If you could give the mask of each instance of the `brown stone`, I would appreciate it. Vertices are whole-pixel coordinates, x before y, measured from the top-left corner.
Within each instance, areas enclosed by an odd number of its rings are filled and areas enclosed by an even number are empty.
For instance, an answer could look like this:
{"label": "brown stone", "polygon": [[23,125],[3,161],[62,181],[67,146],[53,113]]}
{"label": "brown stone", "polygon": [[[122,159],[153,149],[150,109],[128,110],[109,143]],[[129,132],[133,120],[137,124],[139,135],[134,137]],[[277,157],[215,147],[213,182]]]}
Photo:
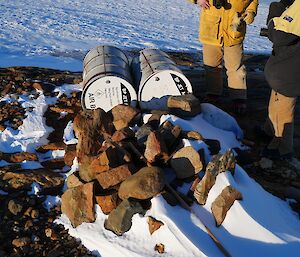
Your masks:
{"label": "brown stone", "polygon": [[165,248],[164,244],[160,243],[158,244],[156,244],[154,248],[154,250],[161,254],[165,253]]}
{"label": "brown stone", "polygon": [[112,115],[114,123],[120,120],[122,120],[128,125],[124,126],[126,127],[133,124],[135,120],[140,113],[140,112],[138,109],[131,106],[120,104],[112,108],[112,110],[110,111]]}
{"label": "brown stone", "polygon": [[113,135],[111,139],[115,142],[119,142],[124,140],[133,138],[135,137],[135,133],[128,127],[126,127],[120,130],[117,130]]}
{"label": "brown stone", "polygon": [[158,167],[144,167],[121,183],[118,194],[121,199],[127,199],[131,197],[138,199],[147,199],[152,197],[156,195],[161,192],[165,184],[164,179],[163,170]]}
{"label": "brown stone", "polygon": [[98,204],[101,208],[102,212],[107,215],[108,214],[117,207],[120,200],[117,192],[114,192],[108,195],[102,195],[96,196],[96,200]]}
{"label": "brown stone", "polygon": [[71,175],[67,177],[66,184],[68,189],[71,188],[72,188],[83,185],[83,182],[81,182],[80,178],[75,174],[74,173],[72,174]]}
{"label": "brown stone", "polygon": [[19,202],[15,200],[10,200],[8,204],[8,208],[11,213],[15,215],[17,215],[22,211],[23,207],[23,205]]}
{"label": "brown stone", "polygon": [[34,182],[38,183],[41,188],[41,191],[51,193],[49,192],[60,190],[64,183],[64,178],[59,174],[48,169],[44,168],[45,169],[25,170],[19,170],[6,172],[3,176],[2,179],[5,188],[11,189],[26,190],[31,190],[31,184]]}
{"label": "brown stone", "polygon": [[201,104],[198,98],[197,98],[192,94],[188,94],[184,95],[176,96],[171,96],[168,98],[167,105],[171,113],[183,118],[190,117],[194,116],[201,113]]}
{"label": "brown stone", "polygon": [[13,240],[12,243],[13,246],[19,248],[19,247],[23,247],[29,245],[31,241],[29,237],[21,237],[23,238],[18,238]]}
{"label": "brown stone", "polygon": [[121,130],[129,126],[128,122],[127,121],[123,119],[118,119],[120,120],[113,121],[113,124],[114,126],[117,131],[120,130]]}
{"label": "brown stone", "polygon": [[7,162],[18,163],[25,161],[37,161],[38,159],[37,155],[33,153],[23,152],[19,153],[11,153],[13,154],[6,153],[4,154],[3,159],[7,161]]}
{"label": "brown stone", "polygon": [[180,149],[172,156],[171,161],[170,163],[176,174],[177,178],[182,179],[186,178],[191,177],[198,173],[203,169],[203,165],[199,154],[192,146],[187,146],[189,147],[184,147]]}
{"label": "brown stone", "polygon": [[52,159],[41,162],[41,165],[46,168],[54,170],[58,169],[62,169],[65,165],[65,163],[64,158],[54,158],[56,159]]}
{"label": "brown stone", "polygon": [[84,156],[81,159],[80,163],[79,161],[79,176],[83,181],[88,182],[89,182],[96,178],[95,177],[96,173],[91,166],[92,162],[97,158],[94,156]]}
{"label": "brown stone", "polygon": [[69,219],[74,227],[76,227],[84,222],[94,222],[95,220],[94,206],[93,197],[93,183],[89,183],[73,188],[69,189],[62,195],[61,202],[61,207],[62,213],[66,214]]}
{"label": "brown stone", "polygon": [[72,114],[76,112],[75,111],[74,108],[66,107],[62,107],[55,105],[53,106],[51,106],[49,107],[51,111],[58,113],[63,113],[61,112],[70,113]]}
{"label": "brown stone", "polygon": [[228,211],[231,207],[233,204],[235,200],[242,200],[242,194],[231,186],[227,186],[227,187],[223,189],[221,193],[215,200],[212,204],[211,208],[213,216],[214,216],[216,223],[217,226],[220,226],[224,220]]}
{"label": "brown stone", "polygon": [[182,137],[190,140],[204,140],[203,136],[198,132],[196,131],[182,131]]}
{"label": "brown stone", "polygon": [[[96,175],[102,172],[104,172],[116,167],[120,166],[131,161],[131,157],[129,153],[118,145],[114,145],[109,147],[96,158],[91,162],[90,169],[91,170],[89,178],[94,179]],[[87,181],[81,176],[81,172],[80,174],[81,178]]]}
{"label": "brown stone", "polygon": [[101,109],[94,110],[86,110],[82,111],[76,115],[73,125],[76,137],[78,138],[77,151],[77,155],[80,159],[84,155],[97,155],[100,148],[104,140],[114,133],[114,127],[112,123],[112,119],[111,116]]}
{"label": "brown stone", "polygon": [[45,153],[51,150],[51,151],[58,150],[65,150],[66,146],[64,142],[53,142],[55,143],[51,143],[44,145],[40,146],[35,150],[40,153]]}
{"label": "brown stone", "polygon": [[165,162],[168,158],[167,148],[164,141],[160,135],[159,132],[151,132],[148,137],[146,143],[146,147],[144,157],[145,155],[145,157],[149,163],[153,163],[161,160]]}
{"label": "brown stone", "polygon": [[76,155],[76,145],[68,145],[66,148],[65,154],[64,156],[64,160],[65,164],[71,167],[73,164],[73,160],[75,159]]}
{"label": "brown stone", "polygon": [[97,180],[103,189],[107,189],[108,188],[116,185],[122,182],[128,178],[136,169],[133,164],[126,164],[122,165],[105,172],[99,173],[96,177]]}
{"label": "brown stone", "polygon": [[151,235],[156,231],[162,226],[164,225],[164,223],[150,216],[149,215],[148,220],[149,231]]}

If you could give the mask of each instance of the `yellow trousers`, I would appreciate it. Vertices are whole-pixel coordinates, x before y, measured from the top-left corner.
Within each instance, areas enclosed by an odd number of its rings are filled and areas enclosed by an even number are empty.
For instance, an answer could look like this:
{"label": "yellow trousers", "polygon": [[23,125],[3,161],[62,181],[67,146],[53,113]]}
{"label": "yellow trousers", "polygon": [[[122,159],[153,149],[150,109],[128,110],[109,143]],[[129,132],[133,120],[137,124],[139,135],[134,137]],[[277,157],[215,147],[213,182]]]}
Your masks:
{"label": "yellow trousers", "polygon": [[268,113],[268,119],[265,125],[264,129],[267,134],[274,137],[270,143],[266,148],[273,149],[278,149],[281,155],[287,154],[293,152],[293,145],[294,123],[294,113],[297,97],[287,97],[279,93],[272,90],[271,95],[269,102]]}
{"label": "yellow trousers", "polygon": [[246,69],[242,62],[243,56],[243,45],[241,44],[236,45],[228,47],[224,47],[211,45],[207,44],[203,44],[203,60],[206,73],[207,94],[221,95],[223,90],[222,63],[223,58],[224,60],[224,66],[225,66],[228,79],[228,86],[230,89],[230,95],[232,99],[247,99],[246,73]]}

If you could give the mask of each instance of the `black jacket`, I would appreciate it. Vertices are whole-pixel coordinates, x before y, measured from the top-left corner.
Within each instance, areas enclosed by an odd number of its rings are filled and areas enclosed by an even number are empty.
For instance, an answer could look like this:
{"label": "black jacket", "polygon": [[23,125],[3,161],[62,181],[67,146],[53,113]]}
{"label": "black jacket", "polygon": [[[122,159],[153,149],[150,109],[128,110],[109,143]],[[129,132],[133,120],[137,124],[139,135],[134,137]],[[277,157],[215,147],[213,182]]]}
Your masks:
{"label": "black jacket", "polygon": [[[286,96],[293,97],[300,96],[300,37],[293,34],[288,33],[274,29],[274,25],[273,21],[268,22],[268,35],[269,39],[273,42],[273,49],[272,54],[269,59],[265,67],[265,77],[272,89]],[[268,21],[274,17],[279,16],[283,13],[286,7],[282,2],[277,3],[273,2],[270,6]]]}

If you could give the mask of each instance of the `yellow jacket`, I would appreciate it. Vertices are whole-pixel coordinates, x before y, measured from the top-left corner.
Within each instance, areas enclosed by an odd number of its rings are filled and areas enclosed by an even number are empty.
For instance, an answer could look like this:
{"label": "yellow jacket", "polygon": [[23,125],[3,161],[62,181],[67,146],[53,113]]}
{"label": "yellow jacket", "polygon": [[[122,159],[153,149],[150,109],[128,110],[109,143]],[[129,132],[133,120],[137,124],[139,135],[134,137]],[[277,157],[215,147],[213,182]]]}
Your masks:
{"label": "yellow jacket", "polygon": [[273,18],[275,29],[296,35],[300,37],[300,0],[295,0],[295,1],[287,10],[283,12],[281,16]]}
{"label": "yellow jacket", "polygon": [[[206,10],[202,9],[201,11],[200,20],[199,39],[203,44],[207,44],[223,46],[230,46],[238,44],[243,42],[246,32],[246,23],[242,21],[239,27],[238,31],[234,31],[231,26],[235,17],[241,17],[247,12],[252,12],[256,14],[258,5],[258,0],[227,0],[227,7],[218,9],[213,6],[213,0],[209,0],[211,7]],[[189,0],[189,2],[196,4],[198,0]]]}

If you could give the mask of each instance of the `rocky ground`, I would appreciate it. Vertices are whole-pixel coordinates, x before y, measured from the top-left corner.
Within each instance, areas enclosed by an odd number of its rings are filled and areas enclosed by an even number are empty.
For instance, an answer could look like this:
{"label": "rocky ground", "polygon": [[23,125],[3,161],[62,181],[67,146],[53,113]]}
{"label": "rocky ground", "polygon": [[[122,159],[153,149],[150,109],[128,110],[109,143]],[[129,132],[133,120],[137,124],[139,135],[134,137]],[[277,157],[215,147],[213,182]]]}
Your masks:
{"label": "rocky ground", "polygon": [[[46,124],[54,128],[53,132],[48,136],[49,144],[38,149],[37,152],[60,149],[66,150],[65,158],[58,158],[42,163],[43,168],[38,171],[21,169],[19,163],[25,160],[37,160],[36,154],[23,153],[9,154],[0,152],[0,159],[14,164],[0,168],[0,189],[7,193],[0,194],[0,256],[46,256],[50,257],[67,256],[93,256],[81,243],[72,238],[63,227],[52,222],[61,213],[59,205],[48,212],[43,205],[46,195],[60,195],[64,182],[63,174],[53,172],[57,169],[61,169],[66,165],[70,166],[74,157],[75,147],[65,145],[62,140],[63,130],[68,122],[73,119],[80,109],[80,93],[75,92],[69,97],[62,95],[55,105],[50,105],[45,113]],[[300,214],[299,190],[300,186],[300,165],[296,160],[292,163],[288,162],[272,162],[268,160],[261,161],[259,155],[264,143],[253,135],[250,124],[262,124],[267,114],[267,103],[270,90],[264,78],[263,69],[267,56],[246,56],[246,63],[248,71],[249,99],[249,109],[246,115],[236,117],[246,133],[247,144],[253,146],[246,152],[239,152],[238,163],[246,169],[250,176],[257,180],[266,190],[284,199],[292,194],[299,201],[292,201],[292,207]],[[15,67],[0,69],[0,87],[1,97],[9,93],[17,99],[21,94],[29,94],[36,98],[42,91],[45,95],[54,96],[53,89],[57,86],[66,83],[75,84],[81,81],[81,74],[46,69],[34,68]],[[204,71],[196,60],[201,57],[179,54],[172,54],[173,58],[185,69],[185,73],[192,83],[196,97],[202,98],[204,91]],[[16,130],[21,125],[27,111],[20,106],[17,101],[5,102],[0,100],[0,132],[8,126]],[[296,112],[295,127],[295,155],[300,159],[300,107],[298,103]],[[223,100],[219,103],[220,107],[230,112],[230,102],[225,88]],[[42,186],[39,196],[27,194],[31,186],[35,182]],[[61,116],[62,111],[65,115]]]}

